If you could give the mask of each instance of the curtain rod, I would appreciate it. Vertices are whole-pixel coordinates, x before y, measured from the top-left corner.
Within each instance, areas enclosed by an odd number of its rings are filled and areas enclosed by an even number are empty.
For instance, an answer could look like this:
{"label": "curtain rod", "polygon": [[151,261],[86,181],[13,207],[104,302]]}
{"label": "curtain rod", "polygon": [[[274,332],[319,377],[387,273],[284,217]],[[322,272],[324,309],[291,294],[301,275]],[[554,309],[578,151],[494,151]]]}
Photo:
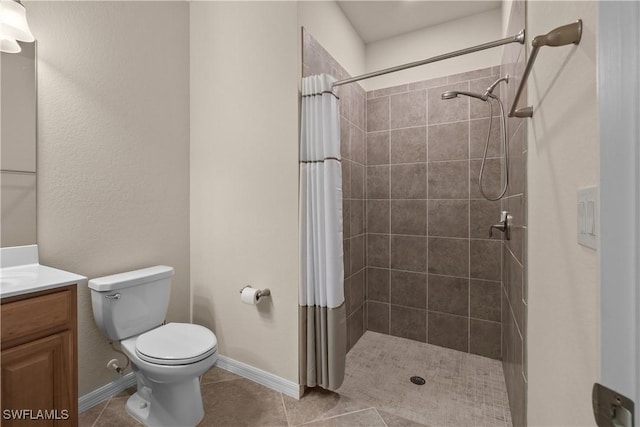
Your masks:
{"label": "curtain rod", "polygon": [[334,87],[391,73],[431,63],[459,56],[507,44],[516,42],[521,44],[525,44],[525,30],[523,29],[516,35],[472,47],[459,50],[445,54],[418,61],[396,66],[373,72],[368,73],[342,80],[337,81],[332,84],[332,87]]}

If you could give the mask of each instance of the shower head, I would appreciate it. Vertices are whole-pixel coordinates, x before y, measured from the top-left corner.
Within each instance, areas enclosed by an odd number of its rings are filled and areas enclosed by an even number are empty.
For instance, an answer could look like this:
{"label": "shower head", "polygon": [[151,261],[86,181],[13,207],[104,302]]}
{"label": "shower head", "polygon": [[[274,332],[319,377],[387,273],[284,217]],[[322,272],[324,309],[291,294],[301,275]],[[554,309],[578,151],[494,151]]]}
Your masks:
{"label": "shower head", "polygon": [[456,98],[458,97],[459,92],[453,91],[447,91],[441,94],[441,98],[442,100],[446,100]]}
{"label": "shower head", "polygon": [[509,79],[508,73],[505,77],[500,78],[490,85],[482,95],[470,92],[462,91],[447,91],[441,94],[441,100],[447,100],[456,98],[460,95],[462,95],[478,99],[486,102],[490,98],[496,98],[493,92],[500,82],[504,81],[508,83]]}
{"label": "shower head", "polygon": [[462,91],[447,91],[441,94],[441,99],[443,100],[447,100],[456,98],[460,95],[471,97],[479,99],[483,101],[487,101],[486,100],[482,95],[470,92]]}

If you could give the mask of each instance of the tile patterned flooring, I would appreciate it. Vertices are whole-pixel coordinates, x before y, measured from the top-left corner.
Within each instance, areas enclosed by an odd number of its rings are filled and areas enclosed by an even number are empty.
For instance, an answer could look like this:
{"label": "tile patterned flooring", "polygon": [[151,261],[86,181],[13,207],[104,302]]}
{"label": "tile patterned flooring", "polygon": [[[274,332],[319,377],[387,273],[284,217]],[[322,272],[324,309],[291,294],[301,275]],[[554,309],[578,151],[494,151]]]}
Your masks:
{"label": "tile patterned flooring", "polygon": [[[348,354],[345,381],[337,393],[316,389],[311,390],[299,401],[226,371],[214,367],[203,376],[201,383],[205,414],[200,426],[375,426],[512,427],[501,362],[494,360],[414,341],[367,331]],[[124,392],[81,414],[79,427],[124,427],[141,425],[126,413],[125,403],[129,395]],[[413,385],[408,378],[417,374],[426,380],[426,384],[421,386]]]}

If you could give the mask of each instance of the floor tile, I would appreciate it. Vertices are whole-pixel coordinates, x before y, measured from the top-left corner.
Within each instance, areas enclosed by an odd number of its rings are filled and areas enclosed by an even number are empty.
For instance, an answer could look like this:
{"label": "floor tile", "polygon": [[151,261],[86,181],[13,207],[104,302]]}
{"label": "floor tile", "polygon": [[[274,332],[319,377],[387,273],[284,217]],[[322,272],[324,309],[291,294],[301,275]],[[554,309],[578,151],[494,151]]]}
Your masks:
{"label": "floor tile", "polygon": [[379,414],[385,423],[389,427],[416,427],[425,426],[425,424],[420,423],[412,421],[382,410],[378,410]]}
{"label": "floor tile", "polygon": [[[198,427],[217,426],[367,426],[410,427],[417,426],[460,427],[471,426],[511,427],[512,423],[502,368],[499,361],[402,338],[367,331],[347,355],[346,374],[343,386],[335,392],[312,388],[300,401],[215,367],[203,376],[202,393],[206,416]],[[131,390],[80,414],[80,427],[139,426],[140,424],[126,412],[125,405]],[[415,375],[423,377],[427,383],[421,386],[411,383],[409,379]]]}
{"label": "floor tile", "polygon": [[128,414],[125,408],[126,402],[130,396],[123,396],[121,397],[115,397],[110,400],[102,413],[94,425],[94,427],[130,427],[143,425]]}
{"label": "floor tile", "polygon": [[242,377],[220,368],[214,366],[201,377],[201,383],[202,385],[210,383],[214,383],[216,382],[234,380],[241,379]]}
{"label": "floor tile", "polygon": [[384,422],[375,409],[368,409],[351,413],[306,424],[304,426],[323,427],[386,427]]}
{"label": "floor tile", "polygon": [[369,408],[367,405],[338,394],[334,392],[318,388],[309,389],[304,396],[299,400],[287,396],[283,396],[286,413],[289,425],[294,426],[332,417],[338,415]]}
{"label": "floor tile", "polygon": [[281,394],[244,378],[242,379],[206,384],[202,386],[202,393],[205,410],[205,419],[198,425],[202,427],[217,426],[286,426],[287,422],[284,410]]}
{"label": "floor tile", "polygon": [[109,401],[105,401],[79,414],[78,425],[80,427],[91,427],[105,408]]}
{"label": "floor tile", "polygon": [[[511,422],[502,367],[499,361],[402,338],[367,331],[347,356],[345,381],[337,392],[346,397],[369,404],[377,409],[411,421],[426,425],[449,427],[482,426],[511,427]],[[422,376],[427,382],[421,386],[410,383],[410,376]]]}

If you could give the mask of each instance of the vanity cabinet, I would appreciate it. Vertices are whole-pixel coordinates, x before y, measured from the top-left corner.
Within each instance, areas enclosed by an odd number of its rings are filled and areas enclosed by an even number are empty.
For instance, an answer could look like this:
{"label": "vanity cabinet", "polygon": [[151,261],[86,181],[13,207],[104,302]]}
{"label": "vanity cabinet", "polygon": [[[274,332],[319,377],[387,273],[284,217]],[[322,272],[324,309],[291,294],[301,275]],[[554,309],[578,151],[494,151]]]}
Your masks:
{"label": "vanity cabinet", "polygon": [[[36,425],[41,426],[76,426],[78,417],[77,366],[77,313],[76,284],[58,288],[2,299],[0,307],[1,351],[0,359],[1,367],[1,401],[2,411],[0,415],[2,426]],[[19,413],[28,420],[18,420],[15,411]],[[14,416],[8,416],[7,410],[13,411]]]}

